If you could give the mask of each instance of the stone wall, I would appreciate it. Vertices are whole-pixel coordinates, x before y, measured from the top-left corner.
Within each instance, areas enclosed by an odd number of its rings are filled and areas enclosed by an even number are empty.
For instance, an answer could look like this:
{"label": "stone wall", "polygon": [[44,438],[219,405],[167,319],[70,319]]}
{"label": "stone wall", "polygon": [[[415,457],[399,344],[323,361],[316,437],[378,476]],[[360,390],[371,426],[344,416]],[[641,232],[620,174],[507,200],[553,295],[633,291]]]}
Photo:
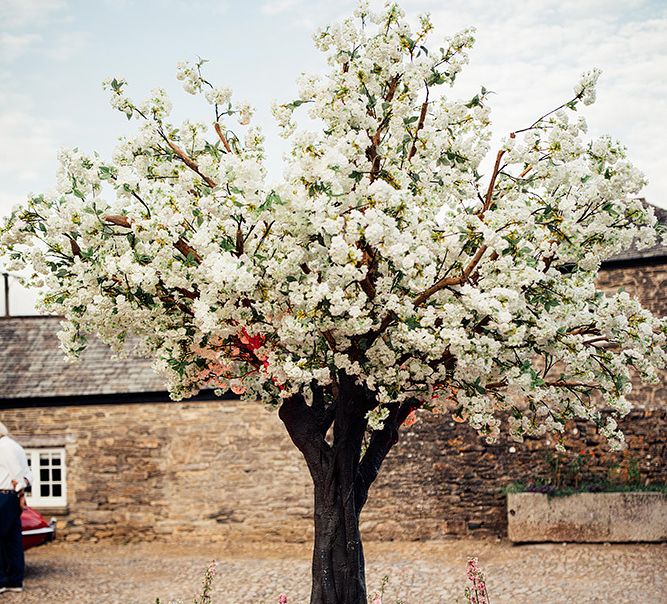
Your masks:
{"label": "stone wall", "polygon": [[259,404],[217,400],[212,402],[180,403],[156,403],[12,409],[0,411],[0,418],[25,446],[65,443],[68,475],[68,513],[58,515],[60,532],[69,540],[112,537],[119,540],[196,537],[219,539],[237,538],[291,540],[302,540],[310,522],[310,486],[300,460],[277,417]]}
{"label": "stone wall", "polygon": [[[513,443],[503,435],[497,444],[489,445],[468,426],[426,415],[402,436],[401,443],[391,452],[384,469],[373,488],[364,522],[377,539],[407,538],[414,539],[436,538],[446,535],[504,536],[506,532],[506,511],[504,489],[512,483],[554,478],[553,460],[554,451],[546,439],[531,439],[522,444]],[[609,452],[590,424],[582,423],[569,425],[565,444],[574,451],[577,458],[585,451],[579,477],[582,482],[597,479],[627,480],[627,467],[636,465],[642,484],[667,484],[667,410],[633,410],[623,423],[628,445],[628,451],[615,454]]]}
{"label": "stone wall", "polygon": [[[630,266],[602,270],[598,279],[598,284],[601,289],[612,292],[622,289],[638,297],[643,306],[659,317],[667,317],[667,264],[654,264],[656,265]],[[655,409],[667,407],[667,371],[663,371],[660,384],[654,386],[642,384],[637,381],[634,385],[630,398],[636,406]]]}
{"label": "stone wall", "polygon": [[[257,404],[220,400],[208,402],[70,406],[0,410],[0,419],[27,445],[65,444],[68,470],[68,510],[59,516],[59,530],[68,540],[113,538],[119,540],[202,538],[210,540],[241,539],[302,541],[311,538],[311,488],[302,460],[291,444],[276,414]],[[402,435],[401,443],[392,451],[373,490],[362,520],[369,539],[422,539],[456,535],[505,535],[506,527],[504,487],[513,482],[550,474],[548,444],[534,439],[519,445],[505,439],[489,446],[467,426],[424,414],[418,423]],[[570,425],[566,436],[574,451],[586,450],[588,474],[603,478],[612,464],[635,459],[642,483],[666,483],[667,387],[664,380],[656,386],[637,386],[631,396],[637,408],[622,423],[630,447],[624,458],[607,454],[589,425]],[[667,316],[666,265],[609,269],[601,274],[600,285],[609,291],[621,287],[638,294],[644,304],[658,315]]]}
{"label": "stone wall", "polygon": [[622,289],[638,296],[643,306],[649,309],[657,315],[662,316],[667,316],[667,298],[665,294],[667,283],[667,259],[662,259],[663,263],[650,264],[637,266],[626,266],[608,267],[601,271],[598,278],[598,286],[602,289],[612,292]]}
{"label": "stone wall", "polygon": [[[298,452],[292,446],[276,416],[258,404],[228,400],[184,404],[158,403],[17,409],[0,411],[0,418],[26,446],[59,440],[65,443],[68,469],[68,513],[59,516],[59,530],[68,540],[112,538],[126,541],[189,538],[215,540],[236,539],[302,541],[311,538],[311,491],[309,478]],[[505,440],[489,446],[468,427],[428,415],[403,434],[401,441],[388,458],[362,518],[368,539],[431,539],[451,535],[505,535],[506,526],[504,487],[513,482],[549,474],[549,445],[537,439],[520,445]],[[667,482],[665,439],[667,420],[666,410],[634,410],[625,423],[630,455],[637,460],[642,482]],[[587,463],[599,475],[624,456],[607,454],[587,425],[569,429],[570,445],[587,450]]]}

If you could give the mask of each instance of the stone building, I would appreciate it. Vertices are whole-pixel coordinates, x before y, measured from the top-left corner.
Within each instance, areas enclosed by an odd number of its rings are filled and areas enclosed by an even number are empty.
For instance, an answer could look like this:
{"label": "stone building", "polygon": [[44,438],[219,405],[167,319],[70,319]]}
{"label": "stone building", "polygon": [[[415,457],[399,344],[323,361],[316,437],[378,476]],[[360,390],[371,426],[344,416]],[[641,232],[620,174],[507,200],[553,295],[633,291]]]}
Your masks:
{"label": "stone building", "polygon": [[[146,360],[114,360],[102,343],[93,340],[78,364],[66,363],[57,345],[58,317],[16,317],[0,319],[0,418],[27,449],[36,479],[31,498],[32,506],[58,519],[60,533],[67,540],[112,538],[125,541],[184,538],[218,540],[241,538],[259,540],[302,541],[311,537],[311,486],[305,467],[274,412],[260,405],[206,394],[185,402],[172,403]],[[401,443],[391,452],[361,519],[370,539],[423,539],[457,535],[505,535],[506,515],[503,488],[513,482],[554,472],[550,446],[539,439],[516,445],[506,439],[489,446],[468,427],[425,414],[416,425],[403,433]],[[575,449],[585,449],[586,471],[597,475],[632,471],[635,481],[666,483],[667,386],[663,383],[653,387],[639,386],[631,394],[635,408],[623,423],[630,450],[622,455],[608,455],[589,426],[573,425],[568,428],[568,439]],[[660,316],[666,316],[667,246],[640,252],[634,250],[605,262],[599,284],[609,291],[622,287],[639,297],[644,305]],[[667,222],[667,212],[659,211],[662,222]]]}

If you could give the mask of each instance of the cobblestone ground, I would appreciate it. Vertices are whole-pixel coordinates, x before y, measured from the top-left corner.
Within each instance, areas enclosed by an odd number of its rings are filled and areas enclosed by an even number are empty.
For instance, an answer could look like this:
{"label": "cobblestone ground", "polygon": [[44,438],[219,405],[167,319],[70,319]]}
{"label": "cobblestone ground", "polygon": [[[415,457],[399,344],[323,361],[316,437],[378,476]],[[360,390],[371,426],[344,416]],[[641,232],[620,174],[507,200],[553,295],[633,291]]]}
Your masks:
{"label": "cobblestone ground", "polygon": [[[667,547],[663,545],[561,545],[555,544],[516,546],[503,542],[473,541],[444,541],[420,543],[369,543],[367,548],[369,590],[378,588],[384,575],[391,577],[385,593],[385,604],[453,604],[462,600],[465,567],[468,556],[477,555],[485,572],[492,604],[667,603]],[[166,604],[175,598],[190,604],[207,563],[214,558],[220,562],[214,588],[213,604],[275,604],[280,593],[288,594],[290,604],[307,602],[309,564],[307,547],[302,545],[233,547],[218,545],[154,544],[126,545],[56,543],[27,552],[26,590],[21,594],[1,594],[0,604],[154,604],[157,596]]]}

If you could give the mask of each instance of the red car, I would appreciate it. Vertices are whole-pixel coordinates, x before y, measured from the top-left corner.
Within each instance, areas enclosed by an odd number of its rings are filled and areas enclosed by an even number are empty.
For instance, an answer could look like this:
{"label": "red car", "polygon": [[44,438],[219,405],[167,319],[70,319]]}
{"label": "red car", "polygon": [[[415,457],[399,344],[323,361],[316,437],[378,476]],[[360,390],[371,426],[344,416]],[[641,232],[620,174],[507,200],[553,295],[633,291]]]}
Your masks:
{"label": "red car", "polygon": [[24,551],[28,549],[45,543],[51,541],[55,538],[56,524],[55,518],[48,522],[34,509],[27,507],[23,511],[21,516],[23,543],[23,547]]}

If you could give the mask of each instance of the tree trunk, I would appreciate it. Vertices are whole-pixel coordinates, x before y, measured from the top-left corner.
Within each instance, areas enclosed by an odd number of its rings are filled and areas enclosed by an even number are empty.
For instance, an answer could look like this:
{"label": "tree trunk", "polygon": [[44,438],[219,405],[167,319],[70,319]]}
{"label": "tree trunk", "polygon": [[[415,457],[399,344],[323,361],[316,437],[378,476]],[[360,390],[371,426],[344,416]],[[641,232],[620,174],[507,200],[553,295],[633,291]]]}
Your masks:
{"label": "tree trunk", "polygon": [[332,493],[324,493],[316,486],[314,520],[314,547],[313,551],[311,604],[366,604],[365,569],[363,549],[359,528],[359,517],[351,502],[351,498],[346,502],[341,488],[334,488]]}
{"label": "tree trunk", "polygon": [[[366,413],[376,405],[371,393],[342,373],[338,381],[336,395],[326,403],[322,393],[314,392],[313,402],[309,406],[301,394],[285,399],[278,412],[292,440],[303,455],[313,480],[314,490],[314,548],[313,552],[311,604],[367,604],[363,547],[359,529],[359,517],[367,498],[369,488],[377,476],[384,458],[398,439],[398,428],[411,408],[407,404],[389,406],[390,412],[383,429],[372,433],[362,457],[362,447],[367,426]],[[324,436],[333,425],[333,444],[328,444]]]}

